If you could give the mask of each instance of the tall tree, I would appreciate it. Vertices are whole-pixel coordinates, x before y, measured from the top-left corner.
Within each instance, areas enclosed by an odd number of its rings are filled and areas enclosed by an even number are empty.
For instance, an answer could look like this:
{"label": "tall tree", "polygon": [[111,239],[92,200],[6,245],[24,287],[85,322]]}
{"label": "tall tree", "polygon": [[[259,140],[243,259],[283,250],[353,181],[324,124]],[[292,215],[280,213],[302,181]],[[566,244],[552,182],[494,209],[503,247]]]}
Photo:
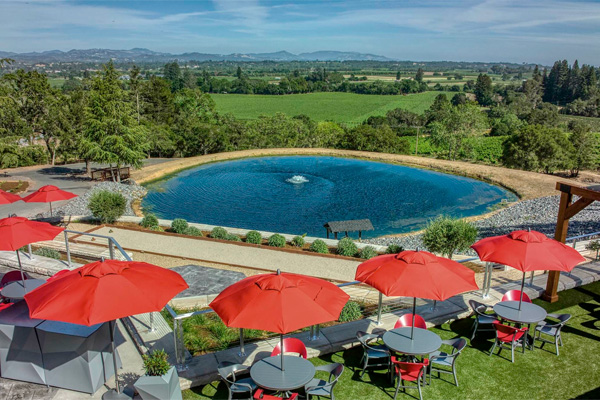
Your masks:
{"label": "tall tree", "polygon": [[486,74],[479,74],[475,84],[474,93],[476,97],[477,102],[483,106],[490,106],[493,102],[493,90],[492,81],[490,77]]}
{"label": "tall tree", "polygon": [[415,81],[419,82],[419,83],[423,82],[424,74],[424,72],[422,68],[418,68],[418,69],[415,76]]}

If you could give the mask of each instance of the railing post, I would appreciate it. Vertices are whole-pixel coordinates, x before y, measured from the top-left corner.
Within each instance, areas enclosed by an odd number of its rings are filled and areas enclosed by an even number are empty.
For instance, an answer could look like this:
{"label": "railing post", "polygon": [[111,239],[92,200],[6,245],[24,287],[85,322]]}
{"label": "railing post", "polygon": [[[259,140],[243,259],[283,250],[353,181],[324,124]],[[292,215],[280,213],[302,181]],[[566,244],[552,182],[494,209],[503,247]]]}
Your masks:
{"label": "railing post", "polygon": [[377,316],[377,325],[382,325],[381,321],[382,303],[382,299],[383,295],[380,291],[379,296],[379,298]]}
{"label": "railing post", "polygon": [[185,353],[183,341],[183,335],[182,320],[178,319],[174,319],[174,334],[175,346],[177,369],[179,371],[187,370],[187,366],[185,364]]}
{"label": "railing post", "polygon": [[531,271],[529,285],[530,287],[533,286],[534,275],[534,271]]}
{"label": "railing post", "polygon": [[243,357],[245,357],[246,356],[244,343],[244,329],[242,328],[239,329],[240,347],[240,352],[238,352],[238,356]]}
{"label": "railing post", "polygon": [[109,251],[109,256],[111,260],[113,260],[115,259],[114,252],[114,246],[113,242],[111,238],[108,239]]}
{"label": "railing post", "polygon": [[32,258],[33,260],[32,249],[31,244],[26,245],[28,246],[28,253],[30,261]]}
{"label": "railing post", "polygon": [[65,245],[67,257],[68,267],[71,268],[72,266],[71,260],[71,256],[69,246],[68,234],[66,230],[64,232],[65,241]]}
{"label": "railing post", "polygon": [[314,324],[313,336],[313,340],[318,340],[320,336],[320,328],[319,324],[315,325]]}

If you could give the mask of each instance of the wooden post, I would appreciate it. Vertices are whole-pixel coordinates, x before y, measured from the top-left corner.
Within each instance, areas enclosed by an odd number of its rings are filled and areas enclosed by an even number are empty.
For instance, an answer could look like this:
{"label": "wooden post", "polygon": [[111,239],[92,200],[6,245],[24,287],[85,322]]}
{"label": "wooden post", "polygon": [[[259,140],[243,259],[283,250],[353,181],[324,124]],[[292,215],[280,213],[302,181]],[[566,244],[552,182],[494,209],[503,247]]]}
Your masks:
{"label": "wooden post", "polygon": [[[560,201],[555,232],[555,240],[565,243],[567,235],[568,225],[569,220],[567,214],[567,210],[572,201],[572,194],[569,192],[561,192],[561,196]],[[549,271],[546,290],[542,297],[545,300],[551,302],[556,302],[558,298],[557,290],[560,276],[560,271]]]}

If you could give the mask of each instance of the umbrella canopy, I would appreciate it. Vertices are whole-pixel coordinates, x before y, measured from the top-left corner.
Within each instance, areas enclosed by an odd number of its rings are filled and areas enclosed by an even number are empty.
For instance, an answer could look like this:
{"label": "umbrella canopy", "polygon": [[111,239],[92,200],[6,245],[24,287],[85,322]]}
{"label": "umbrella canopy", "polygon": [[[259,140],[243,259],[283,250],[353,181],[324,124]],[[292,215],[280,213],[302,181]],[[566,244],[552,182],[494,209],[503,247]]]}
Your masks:
{"label": "umbrella canopy", "polygon": [[177,272],[142,262],[107,260],[90,263],[63,275],[58,279],[49,282],[27,294],[25,298],[30,310],[30,317],[66,322],[88,326],[137,314],[159,311],[178,293],[189,287]]}
{"label": "umbrella canopy", "polygon": [[549,238],[541,232],[534,231],[518,230],[506,235],[483,238],[471,246],[477,253],[481,260],[510,266],[523,272],[541,270],[570,271],[578,264],[586,260],[578,251],[565,244]]}
{"label": "umbrella canopy", "polygon": [[210,303],[210,307],[216,312],[227,326],[231,327],[264,330],[284,334],[312,325],[323,323],[338,319],[342,309],[349,299],[349,295],[332,283],[317,278],[291,273],[281,273],[255,275],[244,279],[226,288]]}
{"label": "umbrella canopy", "polygon": [[50,213],[52,216],[52,202],[66,200],[76,197],[78,196],[74,194],[63,190],[55,186],[51,185],[47,185],[41,187],[33,193],[23,198],[23,201],[30,203],[38,202],[39,203],[50,203]]}
{"label": "umbrella canopy", "polygon": [[445,258],[436,256],[430,252],[422,251],[404,251],[397,254],[383,255],[375,257],[360,264],[357,268],[355,279],[365,283],[375,288],[387,296],[397,296],[416,297],[434,300],[442,301],[460,293],[478,289],[473,271],[455,261]]}
{"label": "umbrella canopy", "polygon": [[0,190],[0,205],[13,203],[23,199],[19,196],[11,193],[9,193],[3,190]]}

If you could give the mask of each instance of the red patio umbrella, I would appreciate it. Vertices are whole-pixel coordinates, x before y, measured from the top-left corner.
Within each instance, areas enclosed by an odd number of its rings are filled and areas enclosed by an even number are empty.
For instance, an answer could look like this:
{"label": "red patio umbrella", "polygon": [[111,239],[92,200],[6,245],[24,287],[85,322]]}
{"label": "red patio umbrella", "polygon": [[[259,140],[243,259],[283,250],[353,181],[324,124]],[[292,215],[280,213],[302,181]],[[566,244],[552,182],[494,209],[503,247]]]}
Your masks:
{"label": "red patio umbrella", "polygon": [[0,205],[13,203],[22,199],[20,196],[7,192],[3,190],[0,190]]}
{"label": "red patio umbrella", "polygon": [[[471,246],[477,253],[481,260],[510,266],[523,272],[521,291],[523,293],[526,272],[539,270],[570,271],[578,264],[586,260],[576,249],[549,238],[541,232],[529,230],[518,230],[505,235],[483,238]],[[522,294],[518,305],[520,310],[522,299]]]}
{"label": "red patio umbrella", "polygon": [[52,202],[57,201],[68,200],[78,196],[74,194],[63,190],[55,186],[51,185],[47,185],[41,187],[33,193],[23,198],[23,201],[30,203],[36,202],[40,203],[50,203],[50,213],[52,216]]}
{"label": "red patio umbrella", "polygon": [[25,295],[25,300],[29,307],[31,318],[59,321],[90,326],[99,323],[109,322],[115,373],[115,382],[117,394],[119,389],[114,343],[114,321],[123,317],[162,310],[168,301],[180,292],[189,287],[179,274],[170,270],[142,262],[107,260],[88,264],[64,274],[58,279],[50,281]]}
{"label": "red patio umbrella", "polygon": [[0,219],[0,250],[5,251],[16,251],[20,270],[21,270],[22,283],[25,288],[24,279],[20,257],[18,249],[26,245],[36,242],[55,239],[54,238],[64,230],[64,228],[54,226],[44,222],[31,221],[23,217],[11,217]]}
{"label": "red patio umbrella", "polygon": [[412,251],[408,250],[400,253],[378,256],[364,262],[357,267],[355,279],[371,286],[387,296],[400,296],[413,297],[413,328],[417,297],[433,300],[443,301],[457,294],[478,289],[473,271],[457,262],[446,258],[436,256],[430,252],[422,251]]}
{"label": "red patio umbrella", "polygon": [[338,319],[342,309],[349,299],[349,295],[335,285],[331,283],[318,278],[292,273],[281,273],[278,269],[277,273],[253,275],[231,285],[224,290],[210,303],[210,307],[214,310],[228,327],[266,330],[272,332],[279,333],[283,348],[283,335],[302,328]]}

